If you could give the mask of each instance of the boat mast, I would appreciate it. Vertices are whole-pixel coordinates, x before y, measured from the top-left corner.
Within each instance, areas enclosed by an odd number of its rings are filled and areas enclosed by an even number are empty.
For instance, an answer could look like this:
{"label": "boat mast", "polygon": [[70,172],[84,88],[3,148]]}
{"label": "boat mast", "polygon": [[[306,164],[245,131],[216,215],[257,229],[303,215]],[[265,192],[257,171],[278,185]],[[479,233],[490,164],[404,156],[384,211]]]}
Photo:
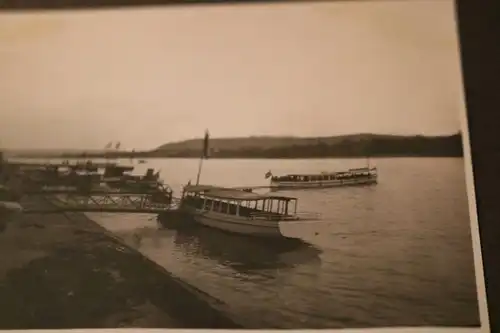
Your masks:
{"label": "boat mast", "polygon": [[367,141],[365,144],[365,152],[367,169],[370,170],[370,153],[369,144]]}
{"label": "boat mast", "polygon": [[199,164],[197,176],[196,185],[199,185],[199,181],[202,168],[204,158],[202,156],[199,161]]}
{"label": "boat mast", "polygon": [[200,158],[198,172],[197,176],[196,185],[199,185],[199,182],[202,168],[203,162],[204,159],[208,158],[208,148],[209,138],[209,134],[208,130],[206,130],[203,144],[203,150],[202,154]]}

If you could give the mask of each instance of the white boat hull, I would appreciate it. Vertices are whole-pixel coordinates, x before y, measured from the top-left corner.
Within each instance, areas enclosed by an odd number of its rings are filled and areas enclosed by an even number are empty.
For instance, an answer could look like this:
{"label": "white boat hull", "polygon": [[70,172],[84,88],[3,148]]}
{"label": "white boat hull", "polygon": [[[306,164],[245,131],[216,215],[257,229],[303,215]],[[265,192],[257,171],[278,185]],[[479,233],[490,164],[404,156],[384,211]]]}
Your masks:
{"label": "white boat hull", "polygon": [[297,182],[291,181],[271,181],[271,187],[276,188],[285,189],[298,189],[321,188],[326,188],[346,186],[366,185],[375,184],[378,182],[376,176],[371,178],[367,178],[347,179],[338,180],[306,181]]}
{"label": "white boat hull", "polygon": [[281,233],[280,226],[280,222],[266,219],[250,218],[233,215],[229,215],[221,213],[196,209],[189,209],[188,211],[196,223],[209,227],[214,228],[228,232],[246,235],[264,237],[286,237]]}

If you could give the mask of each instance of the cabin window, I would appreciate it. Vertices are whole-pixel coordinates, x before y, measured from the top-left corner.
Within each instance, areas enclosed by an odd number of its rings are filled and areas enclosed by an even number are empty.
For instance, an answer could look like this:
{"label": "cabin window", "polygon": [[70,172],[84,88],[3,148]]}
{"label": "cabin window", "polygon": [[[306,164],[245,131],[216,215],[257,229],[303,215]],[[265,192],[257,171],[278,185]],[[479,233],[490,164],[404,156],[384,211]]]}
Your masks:
{"label": "cabin window", "polygon": [[240,205],[237,207],[238,211],[238,215],[241,216],[249,216],[250,212],[253,209],[249,208],[250,204],[250,202],[248,201],[243,202],[245,203],[241,202]]}
{"label": "cabin window", "polygon": [[228,206],[228,214],[235,215],[237,215],[237,203],[238,202],[230,200]]}
{"label": "cabin window", "polygon": [[282,209],[281,214],[286,215],[288,215],[288,205],[289,201],[287,200],[282,202]]}

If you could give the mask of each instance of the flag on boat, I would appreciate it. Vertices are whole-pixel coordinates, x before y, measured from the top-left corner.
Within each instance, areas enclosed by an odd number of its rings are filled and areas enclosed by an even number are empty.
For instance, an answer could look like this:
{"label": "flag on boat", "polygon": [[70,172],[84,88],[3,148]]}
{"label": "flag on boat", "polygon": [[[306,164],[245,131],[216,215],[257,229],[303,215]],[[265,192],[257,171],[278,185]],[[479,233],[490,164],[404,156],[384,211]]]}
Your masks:
{"label": "flag on boat", "polygon": [[206,159],[209,157],[209,133],[207,129],[205,132],[205,134],[203,146],[203,158]]}
{"label": "flag on boat", "polygon": [[112,142],[109,142],[105,147],[105,149],[107,149],[111,148],[112,144]]}
{"label": "flag on boat", "polygon": [[115,148],[117,150],[120,148],[121,144],[120,142],[117,142]]}
{"label": "flag on boat", "polygon": [[272,176],[272,172],[269,170],[265,175],[265,179],[267,179],[271,177]]}

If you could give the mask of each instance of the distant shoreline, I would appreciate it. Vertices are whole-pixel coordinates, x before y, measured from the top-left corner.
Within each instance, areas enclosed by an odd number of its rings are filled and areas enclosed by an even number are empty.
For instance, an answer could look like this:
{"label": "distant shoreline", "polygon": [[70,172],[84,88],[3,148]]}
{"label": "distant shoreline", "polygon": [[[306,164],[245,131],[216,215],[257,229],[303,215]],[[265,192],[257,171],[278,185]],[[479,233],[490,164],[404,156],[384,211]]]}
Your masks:
{"label": "distant shoreline", "polygon": [[[369,157],[396,158],[419,157],[463,157],[462,137],[460,133],[454,135],[444,136],[406,136],[371,134],[357,134],[342,136],[302,138],[292,137],[251,137],[229,138],[215,138],[209,139],[209,158],[214,159],[315,159],[338,158],[363,158]],[[116,150],[100,151],[37,151],[11,152],[15,157],[32,158],[60,158],[69,159],[102,158],[146,159],[161,158],[200,158],[203,150],[204,140],[200,138],[165,144],[153,150],[139,151],[120,151]]]}

